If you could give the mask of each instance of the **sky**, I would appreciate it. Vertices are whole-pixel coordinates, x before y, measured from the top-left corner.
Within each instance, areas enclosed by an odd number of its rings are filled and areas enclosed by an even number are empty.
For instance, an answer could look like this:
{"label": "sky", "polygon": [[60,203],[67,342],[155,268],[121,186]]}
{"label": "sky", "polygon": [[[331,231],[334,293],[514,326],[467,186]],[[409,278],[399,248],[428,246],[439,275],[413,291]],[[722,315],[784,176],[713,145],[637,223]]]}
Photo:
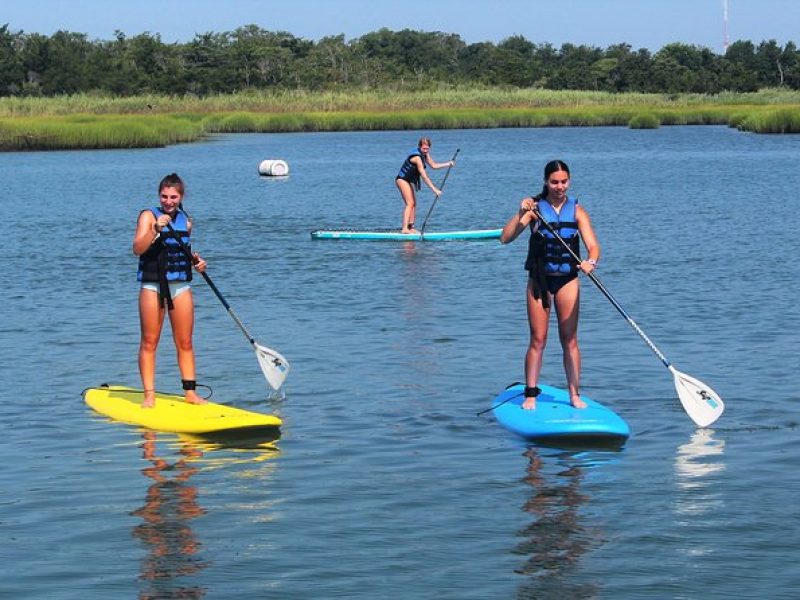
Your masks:
{"label": "sky", "polygon": [[[724,0],[432,0],[416,2],[403,0],[3,0],[0,25],[7,24],[10,30],[49,35],[59,30],[86,34],[92,40],[111,40],[118,29],[129,37],[145,32],[159,34],[164,42],[187,42],[200,33],[231,31],[243,25],[254,24],[268,31],[286,31],[297,37],[315,41],[327,36],[343,34],[347,41],[384,27],[394,30],[410,29],[458,34],[466,43],[489,42],[497,43],[513,35],[521,35],[535,44],[550,43],[557,47],[565,43],[582,44],[603,48],[620,43],[628,43],[635,49],[646,48],[654,52],[673,41],[705,47],[721,53],[725,39],[723,12]],[[800,0],[728,0],[728,39],[759,42],[772,39],[783,45],[791,40],[800,46]]]}

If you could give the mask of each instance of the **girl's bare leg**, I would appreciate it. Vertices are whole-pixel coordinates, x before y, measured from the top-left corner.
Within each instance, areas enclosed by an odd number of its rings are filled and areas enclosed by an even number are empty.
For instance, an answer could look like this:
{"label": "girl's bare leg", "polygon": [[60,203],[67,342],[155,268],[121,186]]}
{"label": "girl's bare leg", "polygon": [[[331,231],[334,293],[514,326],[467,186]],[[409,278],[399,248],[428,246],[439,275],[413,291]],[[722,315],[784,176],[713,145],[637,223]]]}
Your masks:
{"label": "girl's bare leg", "polygon": [[[174,308],[169,313],[177,355],[177,359],[182,379],[189,380],[196,380],[195,359],[192,340],[194,315],[193,298],[191,290],[187,290],[173,299]],[[205,400],[198,395],[195,390],[185,390],[184,393],[186,402],[194,404],[206,404]]]}
{"label": "girl's bare leg", "polygon": [[411,184],[404,180],[400,179],[395,179],[396,185],[405,204],[403,214],[402,233],[418,233],[418,231],[411,226],[415,223],[416,206],[416,200],[414,188]]}
{"label": "girl's bare leg", "polygon": [[555,296],[554,301],[557,316],[560,342],[562,347],[564,368],[567,379],[570,402],[574,408],[586,408],[586,404],[580,397],[581,356],[577,338],[577,333],[579,318],[579,279],[575,278],[563,286]]}
{"label": "girl's bare leg", "polygon": [[164,310],[159,301],[159,294],[151,290],[141,289],[139,296],[139,307],[141,330],[141,335],[138,359],[139,368],[144,392],[143,408],[152,408],[155,404],[155,374],[156,354],[164,318]]}
{"label": "girl's bare leg", "polygon": [[[530,332],[530,339],[525,358],[525,371],[526,387],[536,387],[541,370],[543,355],[547,340],[550,310],[549,308],[544,308],[542,301],[533,297],[532,284],[529,279],[526,293],[527,297],[527,309]],[[534,409],[536,405],[536,398],[526,398],[521,406],[525,409]]]}

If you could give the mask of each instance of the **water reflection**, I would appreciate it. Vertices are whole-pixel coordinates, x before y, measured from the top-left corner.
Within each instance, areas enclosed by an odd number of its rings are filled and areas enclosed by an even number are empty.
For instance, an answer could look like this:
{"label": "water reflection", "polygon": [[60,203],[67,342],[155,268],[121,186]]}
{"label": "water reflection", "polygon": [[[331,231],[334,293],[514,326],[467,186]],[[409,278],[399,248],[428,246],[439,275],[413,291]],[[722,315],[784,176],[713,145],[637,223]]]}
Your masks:
{"label": "water reflection", "polygon": [[714,438],[713,430],[699,428],[692,436],[688,442],[678,447],[675,460],[675,468],[678,492],[675,503],[676,513],[698,515],[718,510],[720,501],[715,475],[725,470],[725,463],[720,460],[724,454],[725,442]]}
{"label": "water reflection", "polygon": [[[586,468],[593,465],[585,461],[586,452],[563,452],[542,458],[543,449],[531,447],[524,454],[529,461],[523,481],[533,488],[533,493],[523,506],[523,510],[535,516],[535,520],[517,534],[524,538],[514,551],[528,558],[517,572],[526,576],[528,580],[519,587],[518,598],[526,599],[561,598],[579,599],[595,597],[599,590],[595,584],[569,583],[568,577],[578,564],[581,557],[603,537],[599,532],[583,525],[580,520],[579,509],[590,498],[580,491]],[[554,473],[547,473],[546,461],[552,465],[554,457],[558,470]]]}
{"label": "water reflection", "polygon": [[[152,482],[147,489],[144,505],[131,514],[143,520],[132,530],[133,536],[145,543],[148,553],[141,562],[140,580],[145,582],[139,594],[141,600],[168,599],[196,599],[204,597],[208,590],[201,585],[187,584],[184,578],[196,576],[211,563],[202,556],[202,544],[192,528],[192,522],[208,512],[200,505],[200,495],[196,486],[191,484],[191,479],[200,471],[247,462],[260,462],[278,454],[274,444],[277,434],[266,437],[232,439],[228,438],[218,439],[181,435],[176,445],[174,438],[163,440],[165,449],[158,451],[158,433],[148,431],[143,433],[142,449],[144,458],[150,464],[141,470],[142,474]],[[229,450],[226,455],[213,456],[214,451]]]}
{"label": "water reflection", "polygon": [[191,462],[201,456],[202,452],[189,444],[180,445],[178,460],[171,462],[157,454],[156,437],[155,432],[144,432],[142,445],[143,457],[151,463],[141,473],[154,482],[147,489],[145,504],[132,514],[143,519],[142,523],[134,527],[133,535],[145,543],[149,553],[142,561],[140,578],[150,583],[150,589],[142,590],[139,597],[144,599],[159,598],[202,598],[206,590],[199,586],[183,586],[178,583],[179,578],[195,574],[209,565],[200,555],[201,545],[190,525],[190,521],[206,513],[199,504],[197,488],[188,482],[198,470]]}
{"label": "water reflection", "polygon": [[718,537],[707,535],[707,531],[718,517],[727,513],[724,509],[724,501],[718,479],[718,475],[725,470],[725,463],[720,460],[724,454],[725,442],[713,437],[713,431],[708,429],[698,429],[685,444],[678,446],[675,459],[676,491],[673,502],[673,510],[676,516],[674,533],[679,553],[692,568],[696,568],[701,557],[709,557],[719,552]]}
{"label": "water reflection", "polygon": [[409,241],[407,242],[402,242],[402,257],[405,259],[411,259],[415,258],[418,253],[418,250],[416,242]]}

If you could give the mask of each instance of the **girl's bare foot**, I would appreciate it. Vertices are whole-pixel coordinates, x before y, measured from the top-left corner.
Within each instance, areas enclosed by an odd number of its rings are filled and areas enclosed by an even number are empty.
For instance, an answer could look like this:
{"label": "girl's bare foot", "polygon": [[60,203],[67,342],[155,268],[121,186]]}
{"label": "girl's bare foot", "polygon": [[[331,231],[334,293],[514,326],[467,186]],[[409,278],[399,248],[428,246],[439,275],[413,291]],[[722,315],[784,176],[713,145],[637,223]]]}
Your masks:
{"label": "girl's bare foot", "polygon": [[144,396],[143,401],[141,405],[142,408],[153,408],[155,405],[155,390],[144,390]]}
{"label": "girl's bare foot", "polygon": [[185,402],[192,404],[198,405],[207,404],[207,400],[206,400],[198,395],[195,390],[185,390],[184,392]]}
{"label": "girl's bare foot", "polygon": [[570,400],[571,404],[574,408],[581,409],[586,408],[587,404],[581,399],[579,395],[573,395]]}
{"label": "girl's bare foot", "polygon": [[541,389],[537,386],[529,386],[525,385],[523,392],[525,399],[522,405],[521,405],[523,409],[528,410],[534,410],[536,407],[536,397],[541,393]]}

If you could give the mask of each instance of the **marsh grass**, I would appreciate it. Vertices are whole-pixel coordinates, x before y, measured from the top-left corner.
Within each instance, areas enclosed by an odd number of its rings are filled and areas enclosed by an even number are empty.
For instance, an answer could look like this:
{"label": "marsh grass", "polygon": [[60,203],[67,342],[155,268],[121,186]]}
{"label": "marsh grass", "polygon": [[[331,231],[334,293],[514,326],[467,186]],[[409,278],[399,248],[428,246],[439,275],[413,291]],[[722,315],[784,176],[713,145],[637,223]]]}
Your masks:
{"label": "marsh grass", "polygon": [[655,114],[647,112],[649,113],[640,113],[633,116],[628,123],[628,127],[632,129],[657,129],[660,125],[660,120]]}
{"label": "marsh grass", "polygon": [[756,114],[752,113],[743,115],[737,115],[737,127],[741,130],[760,133],[777,133],[781,134],[794,133],[800,133],[800,113],[797,109],[785,108],[762,111]]}
{"label": "marsh grass", "polygon": [[614,94],[603,92],[453,88],[442,88],[423,91],[334,91],[318,92],[296,91],[250,92],[201,98],[146,95],[126,98],[116,98],[86,94],[51,98],[0,98],[0,150],[157,147],[196,140],[213,133],[329,131],[581,126],[622,126],[652,129],[661,125],[720,124],[758,133],[800,133],[800,92],[771,89],[749,94],[723,94],[712,96],[697,94]]}
{"label": "marsh grass", "polygon": [[94,115],[79,114],[75,115],[45,117],[0,118],[0,150],[45,150],[156,147],[197,140],[206,134],[202,125],[185,119],[168,116],[143,117],[132,115]]}

